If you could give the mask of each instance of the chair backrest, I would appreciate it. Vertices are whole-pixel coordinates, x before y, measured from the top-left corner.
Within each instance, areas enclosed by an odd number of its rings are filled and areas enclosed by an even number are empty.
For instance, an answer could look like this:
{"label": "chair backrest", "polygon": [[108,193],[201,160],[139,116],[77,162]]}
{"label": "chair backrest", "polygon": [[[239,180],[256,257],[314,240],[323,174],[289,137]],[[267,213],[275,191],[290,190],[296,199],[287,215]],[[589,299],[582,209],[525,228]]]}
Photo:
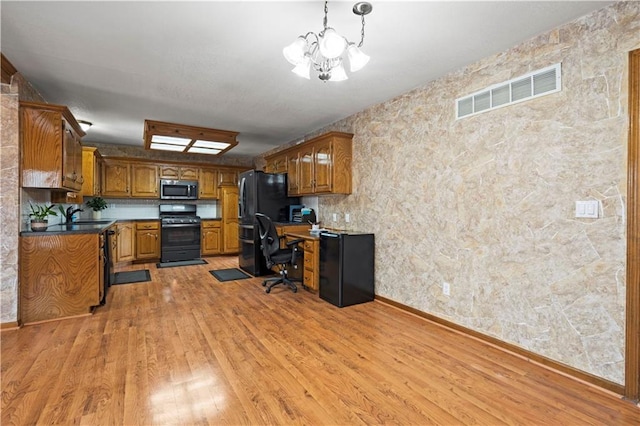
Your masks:
{"label": "chair backrest", "polygon": [[276,228],[269,217],[260,213],[256,213],[255,218],[258,224],[259,235],[263,254],[268,263],[271,263],[271,255],[280,249],[280,243]]}

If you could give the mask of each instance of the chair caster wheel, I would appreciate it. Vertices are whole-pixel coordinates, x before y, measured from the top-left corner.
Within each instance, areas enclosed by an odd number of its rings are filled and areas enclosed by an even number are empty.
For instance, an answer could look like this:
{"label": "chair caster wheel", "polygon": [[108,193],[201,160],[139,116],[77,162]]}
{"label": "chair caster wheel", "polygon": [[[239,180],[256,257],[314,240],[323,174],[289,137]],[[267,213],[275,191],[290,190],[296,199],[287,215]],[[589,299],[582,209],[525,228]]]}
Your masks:
{"label": "chair caster wheel", "polygon": [[298,292],[297,291],[297,288],[293,288],[292,291],[294,293]]}
{"label": "chair caster wheel", "polygon": [[270,293],[271,289],[269,288],[267,288],[266,291],[267,294]]}
{"label": "chair caster wheel", "polygon": [[263,282],[262,285],[264,288],[266,286],[266,282]]}

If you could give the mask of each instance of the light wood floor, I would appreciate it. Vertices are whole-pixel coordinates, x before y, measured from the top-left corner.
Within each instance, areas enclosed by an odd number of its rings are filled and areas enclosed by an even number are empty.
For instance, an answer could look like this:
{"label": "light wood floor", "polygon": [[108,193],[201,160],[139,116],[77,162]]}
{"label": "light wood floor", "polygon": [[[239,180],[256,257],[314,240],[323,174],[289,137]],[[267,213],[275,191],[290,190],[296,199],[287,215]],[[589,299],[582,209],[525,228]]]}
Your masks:
{"label": "light wood floor", "polygon": [[640,423],[640,409],[619,397],[580,383],[384,304],[376,302],[338,309],[306,291],[293,292],[277,287],[268,295],[264,293],[260,278],[221,283],[212,277],[208,270],[238,266],[235,258],[209,258],[209,265],[156,269],[153,264],[137,265],[129,269],[150,269],[152,282],[111,286],[107,305],[96,310],[93,316],[36,325],[2,333],[2,425],[59,424],[119,425],[180,424],[444,424],[607,425]]}

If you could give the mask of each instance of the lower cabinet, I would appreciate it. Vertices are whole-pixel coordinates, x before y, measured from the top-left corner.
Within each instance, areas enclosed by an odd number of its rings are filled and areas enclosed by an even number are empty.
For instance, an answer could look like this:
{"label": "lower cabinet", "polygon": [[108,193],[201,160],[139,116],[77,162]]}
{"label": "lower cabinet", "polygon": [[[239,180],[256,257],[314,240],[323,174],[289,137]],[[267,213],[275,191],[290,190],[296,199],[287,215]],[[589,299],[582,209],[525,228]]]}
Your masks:
{"label": "lower cabinet", "polygon": [[160,258],[160,225],[159,221],[147,221],[143,222],[135,222],[136,231],[135,260],[155,259]]}
{"label": "lower cabinet", "polygon": [[49,235],[20,237],[20,320],[24,324],[89,314],[92,307],[100,303],[104,275],[103,250],[103,235],[91,234]]}
{"label": "lower cabinet", "polygon": [[315,291],[319,290],[319,239],[312,240],[306,240],[303,242],[304,252],[304,261],[303,282],[305,286]]}
{"label": "lower cabinet", "polygon": [[304,240],[298,245],[303,251],[303,262],[300,263],[303,269],[300,274],[304,285],[310,289],[315,291],[319,290],[319,238],[316,236],[311,236],[309,232],[309,225],[288,225],[276,227],[278,235],[286,235],[286,239],[281,241],[281,246],[286,248],[286,242],[301,238]]}
{"label": "lower cabinet", "polygon": [[116,263],[135,261],[135,227],[134,222],[118,222],[116,226],[117,253],[116,258]]}
{"label": "lower cabinet", "polygon": [[239,251],[238,212],[238,190],[237,186],[219,187],[222,203],[222,254],[237,254]]}
{"label": "lower cabinet", "polygon": [[201,232],[202,238],[201,251],[202,255],[214,255],[221,254],[221,220],[203,220],[201,223]]}

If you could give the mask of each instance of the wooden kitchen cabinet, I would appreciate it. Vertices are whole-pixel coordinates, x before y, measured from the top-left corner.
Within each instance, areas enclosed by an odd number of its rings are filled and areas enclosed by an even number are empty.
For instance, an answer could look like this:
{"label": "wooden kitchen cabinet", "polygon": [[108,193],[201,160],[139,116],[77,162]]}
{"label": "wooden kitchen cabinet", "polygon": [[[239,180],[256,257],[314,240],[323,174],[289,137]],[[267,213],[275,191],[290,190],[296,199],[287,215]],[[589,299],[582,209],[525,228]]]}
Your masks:
{"label": "wooden kitchen cabinet", "polygon": [[82,168],[84,181],[82,187],[82,195],[92,197],[101,195],[101,166],[102,158],[96,147],[82,147]]}
{"label": "wooden kitchen cabinet", "polygon": [[202,238],[201,251],[202,255],[214,255],[221,254],[221,220],[203,220],[201,223],[201,232]]}
{"label": "wooden kitchen cabinet", "polygon": [[299,152],[299,166],[298,183],[299,189],[298,194],[312,194],[314,191],[314,149],[313,145],[309,144],[301,149]]}
{"label": "wooden kitchen cabinet", "polygon": [[135,227],[134,222],[118,222],[116,226],[116,233],[117,249],[116,262],[118,263],[135,261]]}
{"label": "wooden kitchen cabinet", "polygon": [[90,314],[92,307],[99,304],[104,285],[104,269],[102,245],[104,241],[103,234],[84,234],[44,235],[20,237],[20,310],[21,322],[25,324],[63,318]]}
{"label": "wooden kitchen cabinet", "polygon": [[300,193],[299,180],[299,174],[300,152],[290,152],[287,157],[287,168],[288,178],[287,176],[288,194],[290,196],[296,196]]}
{"label": "wooden kitchen cabinet", "polygon": [[158,198],[159,196],[158,190],[159,190],[158,166],[152,164],[140,163],[133,163],[131,166],[131,197],[150,198]]}
{"label": "wooden kitchen cabinet", "polygon": [[222,205],[222,254],[233,254],[238,253],[239,249],[238,208],[238,190],[237,186],[225,186],[220,188]]}
{"label": "wooden kitchen cabinet", "polygon": [[287,155],[278,155],[271,158],[267,163],[265,167],[265,173],[285,173],[288,171],[287,164],[288,159]]}
{"label": "wooden kitchen cabinet", "polygon": [[160,178],[178,180],[176,179],[187,180],[198,180],[198,168],[193,166],[167,165],[160,165]]}
{"label": "wooden kitchen cabinet", "polygon": [[135,227],[136,229],[135,260],[154,259],[159,259],[161,254],[160,251],[160,221],[146,221],[144,222],[136,222]]}
{"label": "wooden kitchen cabinet", "polygon": [[63,106],[36,102],[20,102],[20,126],[22,187],[31,188],[43,188],[68,191],[80,191],[83,183],[81,138],[85,134],[67,107]]}
{"label": "wooden kitchen cabinet", "polygon": [[312,235],[309,231],[310,225],[288,225],[277,227],[278,235],[285,235],[286,239],[280,244],[285,248],[287,242],[297,239],[303,239],[299,246],[303,252],[303,256],[301,276],[303,284],[309,289],[315,291],[319,290],[319,255],[320,251],[319,246],[320,240],[318,236]]}
{"label": "wooden kitchen cabinet", "polygon": [[199,199],[218,199],[217,178],[218,173],[216,169],[201,168],[199,171]]}
{"label": "wooden kitchen cabinet", "polygon": [[289,196],[327,194],[350,194],[352,190],[352,133],[330,132],[266,158],[267,164],[277,156],[288,155],[287,167],[289,191]]}
{"label": "wooden kitchen cabinet", "polygon": [[218,187],[225,186],[233,186],[237,187],[238,183],[238,170],[220,169],[218,171]]}
{"label": "wooden kitchen cabinet", "polygon": [[103,163],[102,172],[102,190],[101,192],[103,197],[130,197],[130,163],[125,161],[105,159]]}

